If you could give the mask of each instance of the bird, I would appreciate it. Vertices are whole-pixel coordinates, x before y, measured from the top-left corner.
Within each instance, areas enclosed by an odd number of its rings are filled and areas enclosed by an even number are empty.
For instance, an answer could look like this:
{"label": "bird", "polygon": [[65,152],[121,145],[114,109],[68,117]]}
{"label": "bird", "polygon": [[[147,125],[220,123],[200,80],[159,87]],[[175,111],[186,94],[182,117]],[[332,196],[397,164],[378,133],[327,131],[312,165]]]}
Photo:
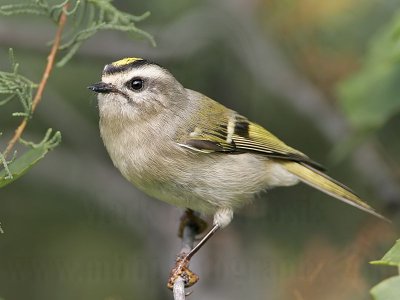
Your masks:
{"label": "bird", "polygon": [[208,233],[187,256],[188,261],[216,231],[229,225],[236,210],[251,202],[257,194],[268,189],[281,186],[290,186],[302,182],[331,196],[380,218],[385,219],[349,188],[326,174],[322,166],[300,151],[289,146],[268,130],[235,111],[200,93],[184,87],[167,69],[154,62],[141,58],[129,57],[107,64],[103,69],[101,81],[88,87],[98,95],[99,125],[101,137],[114,165],[128,181],[148,195],[173,205],[213,216],[213,227]]}

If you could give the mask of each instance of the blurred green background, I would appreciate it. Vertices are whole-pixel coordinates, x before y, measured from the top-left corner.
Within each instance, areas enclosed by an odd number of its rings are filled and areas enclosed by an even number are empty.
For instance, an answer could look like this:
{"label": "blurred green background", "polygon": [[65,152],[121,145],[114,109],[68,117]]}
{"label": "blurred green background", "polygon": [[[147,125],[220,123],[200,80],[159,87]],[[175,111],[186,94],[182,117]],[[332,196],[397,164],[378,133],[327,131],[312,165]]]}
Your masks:
{"label": "blurred green background", "polygon": [[[381,257],[399,235],[400,179],[400,64],[400,5],[399,1],[351,0],[326,1],[312,0],[285,0],[149,1],[113,1],[118,9],[135,14],[151,11],[151,16],[139,25],[155,37],[158,47],[152,47],[147,41],[132,39],[126,34],[109,31],[97,33],[64,68],[55,68],[40,104],[24,135],[28,139],[39,141],[48,127],[62,131],[63,141],[24,177],[0,191],[0,223],[4,233],[0,234],[0,299],[171,299],[172,295],[166,288],[166,279],[180,247],[177,231],[181,210],[147,197],[126,182],[113,166],[99,136],[96,97],[85,87],[99,80],[103,66],[112,61],[131,56],[148,58],[168,68],[184,86],[201,92],[236,110],[269,129],[288,143],[326,166],[330,174],[352,188],[372,205],[395,221],[389,225],[303,185],[269,191],[239,213],[229,227],[216,235],[192,262],[192,269],[200,275],[200,282],[194,288],[193,299],[370,299],[368,289],[395,271],[367,263]],[[44,17],[31,16],[2,17],[0,21],[0,66],[3,71],[9,68],[8,49],[12,47],[20,64],[20,72],[36,82],[40,80],[49,48],[45,45],[54,36],[55,26]],[[19,119],[10,117],[12,112],[20,110],[19,103],[15,101],[0,107],[1,150],[19,123]]]}

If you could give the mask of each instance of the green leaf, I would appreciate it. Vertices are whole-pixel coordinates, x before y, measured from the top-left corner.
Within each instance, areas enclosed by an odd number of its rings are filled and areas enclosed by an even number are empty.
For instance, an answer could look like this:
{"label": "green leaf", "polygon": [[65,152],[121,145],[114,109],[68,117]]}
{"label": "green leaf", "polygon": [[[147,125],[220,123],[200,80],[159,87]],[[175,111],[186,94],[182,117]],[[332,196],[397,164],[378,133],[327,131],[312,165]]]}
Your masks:
{"label": "green leaf", "polygon": [[56,132],[51,138],[51,128],[47,132],[43,141],[38,144],[23,142],[23,143],[27,144],[33,148],[23,154],[23,155],[9,163],[6,163],[7,167],[0,171],[0,188],[1,188],[13,182],[22,176],[30,169],[40,160],[45,156],[47,152],[51,150],[61,142],[61,136],[60,132]]}
{"label": "green leaf", "polygon": [[400,276],[395,276],[397,277],[392,277],[385,280],[380,283],[372,288],[370,292],[373,297],[373,299],[378,300],[396,300],[400,299]]}
{"label": "green leaf", "polygon": [[[383,265],[394,266],[400,267],[400,239],[398,240],[397,240],[395,244],[384,256],[381,260],[376,261],[372,261],[371,264]],[[399,300],[400,298],[400,297],[398,298]],[[399,287],[400,289],[400,284]]]}
{"label": "green leaf", "polygon": [[38,148],[34,148],[26,152],[20,157],[8,165],[8,168],[12,177],[7,174],[4,168],[0,173],[0,188],[1,188],[11,183],[19,178],[23,175],[34,165],[41,159],[42,159],[49,150],[43,147]]}

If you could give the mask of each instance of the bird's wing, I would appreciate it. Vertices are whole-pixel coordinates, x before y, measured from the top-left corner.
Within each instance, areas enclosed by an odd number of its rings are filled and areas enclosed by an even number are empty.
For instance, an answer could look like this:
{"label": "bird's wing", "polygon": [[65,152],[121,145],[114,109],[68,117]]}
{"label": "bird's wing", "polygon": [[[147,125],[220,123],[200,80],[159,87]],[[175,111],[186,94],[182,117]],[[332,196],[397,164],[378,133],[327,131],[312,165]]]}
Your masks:
{"label": "bird's wing", "polygon": [[223,116],[220,114],[218,118],[208,118],[206,123],[200,122],[193,124],[191,131],[179,144],[190,149],[206,153],[219,152],[231,153],[231,154],[248,152],[260,154],[264,156],[305,163],[319,170],[323,169],[321,165],[313,161],[307,156],[301,152],[287,145],[271,133],[261,126],[250,121],[246,118],[231,111],[231,112]]}

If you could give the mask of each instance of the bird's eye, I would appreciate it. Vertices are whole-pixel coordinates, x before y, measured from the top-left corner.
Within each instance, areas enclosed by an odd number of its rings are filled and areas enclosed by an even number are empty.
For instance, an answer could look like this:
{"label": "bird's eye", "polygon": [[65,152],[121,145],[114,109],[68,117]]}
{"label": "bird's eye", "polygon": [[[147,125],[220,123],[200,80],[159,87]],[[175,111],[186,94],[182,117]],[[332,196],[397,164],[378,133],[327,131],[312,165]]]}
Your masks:
{"label": "bird's eye", "polygon": [[129,87],[133,90],[138,91],[142,89],[143,87],[143,80],[140,78],[133,78],[129,83]]}

